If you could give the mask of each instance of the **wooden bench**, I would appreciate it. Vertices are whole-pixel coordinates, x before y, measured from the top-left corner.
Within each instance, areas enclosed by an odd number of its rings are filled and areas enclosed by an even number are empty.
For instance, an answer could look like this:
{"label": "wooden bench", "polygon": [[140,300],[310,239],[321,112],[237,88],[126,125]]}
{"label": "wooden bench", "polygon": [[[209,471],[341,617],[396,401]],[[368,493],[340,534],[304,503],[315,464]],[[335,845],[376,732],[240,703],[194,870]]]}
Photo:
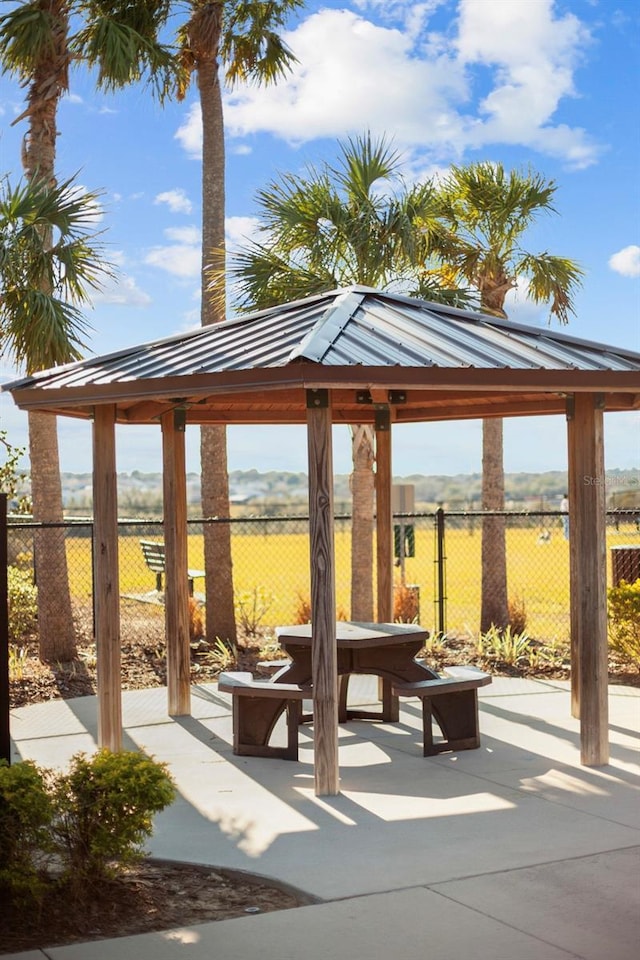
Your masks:
{"label": "wooden bench", "polygon": [[[232,695],[233,735],[233,752],[237,755],[248,756],[273,757],[290,760],[298,760],[298,729],[302,719],[302,700],[312,698],[311,686],[283,683],[254,679],[250,672],[223,672],[218,677],[218,690]],[[277,720],[286,710],[287,734],[287,747],[270,746],[269,741]]]}
{"label": "wooden bench", "polygon": [[[145,561],[150,570],[156,574],[156,590],[163,593],[163,586],[162,579],[165,572],[165,544],[161,541],[154,541],[141,539],[140,543]],[[189,582],[189,593],[192,597],[194,593],[194,579],[205,577],[205,571],[193,569],[187,571]]]}
{"label": "wooden bench", "polygon": [[[417,697],[422,700],[423,722],[423,756],[432,756],[443,752],[475,749],[480,746],[477,691],[479,687],[488,685],[493,681],[490,675],[471,667],[448,667],[441,678],[414,682],[392,682],[392,693],[399,697]],[[434,714],[445,740],[433,743],[432,718]]]}

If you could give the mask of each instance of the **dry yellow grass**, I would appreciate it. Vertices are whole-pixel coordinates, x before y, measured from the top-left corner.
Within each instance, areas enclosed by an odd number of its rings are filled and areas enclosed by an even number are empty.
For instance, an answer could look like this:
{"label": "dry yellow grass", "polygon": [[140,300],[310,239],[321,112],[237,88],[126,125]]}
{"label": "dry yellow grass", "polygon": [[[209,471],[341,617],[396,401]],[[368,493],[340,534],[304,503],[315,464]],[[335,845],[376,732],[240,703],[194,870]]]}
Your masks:
{"label": "dry yellow grass", "polygon": [[[551,540],[539,541],[539,528],[508,529],[507,534],[509,596],[521,598],[526,608],[528,633],[533,637],[565,639],[569,628],[569,546],[562,536],[561,527],[551,525]],[[309,596],[309,564],[308,539],[305,533],[277,534],[259,532],[234,536],[232,543],[235,589],[237,594],[248,594],[256,590],[272,600],[263,625],[285,624],[293,621],[300,596]],[[480,601],[480,530],[448,529],[446,537],[447,628],[451,631],[477,631]],[[405,560],[405,583],[419,585],[421,622],[429,630],[435,626],[435,555],[434,532],[428,520],[423,526],[416,529],[416,556]],[[141,593],[154,589],[155,578],[145,565],[137,537],[122,537],[120,544],[120,593]],[[68,538],[67,549],[72,592],[76,598],[86,600],[91,594],[91,549],[89,540]],[[336,531],[336,593],[338,606],[348,611],[350,604],[350,531],[346,528]],[[620,531],[608,529],[607,547],[627,543],[640,545],[640,533],[629,526]],[[189,536],[189,566],[203,568],[202,537]],[[203,581],[197,581],[196,588],[203,589]]]}

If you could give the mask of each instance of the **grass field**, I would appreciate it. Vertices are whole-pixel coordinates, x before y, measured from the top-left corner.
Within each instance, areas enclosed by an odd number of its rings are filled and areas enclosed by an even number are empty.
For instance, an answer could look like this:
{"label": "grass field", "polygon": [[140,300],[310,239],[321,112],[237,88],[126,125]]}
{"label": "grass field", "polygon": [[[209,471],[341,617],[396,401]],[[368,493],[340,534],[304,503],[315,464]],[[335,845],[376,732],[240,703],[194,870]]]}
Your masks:
{"label": "grass field", "polygon": [[[528,634],[539,639],[566,639],[569,628],[569,544],[563,538],[560,528],[553,526],[549,541],[539,541],[539,528],[511,528],[507,530],[509,597],[521,600],[526,608]],[[235,535],[232,540],[235,592],[249,604],[255,594],[267,609],[261,622],[265,627],[294,621],[299,597],[309,597],[309,565],[307,533],[268,533],[266,525],[263,531]],[[449,632],[477,631],[480,600],[480,530],[448,529],[445,543],[446,565],[447,628]],[[405,559],[405,582],[420,587],[420,622],[431,631],[435,624],[435,541],[431,520],[427,518],[415,527],[415,557]],[[155,588],[155,578],[145,565],[137,536],[127,536],[120,539],[120,594],[140,594]],[[91,595],[91,548],[89,539],[71,538],[66,539],[72,594],[77,600],[87,602]],[[350,532],[344,524],[335,534],[337,608],[348,615],[350,596]],[[608,572],[610,577],[609,551],[611,546],[627,544],[640,546],[640,535],[634,525],[629,524],[617,531],[611,526],[607,534]],[[189,567],[203,568],[203,547],[201,535],[189,536]],[[195,589],[204,587],[200,580]]]}

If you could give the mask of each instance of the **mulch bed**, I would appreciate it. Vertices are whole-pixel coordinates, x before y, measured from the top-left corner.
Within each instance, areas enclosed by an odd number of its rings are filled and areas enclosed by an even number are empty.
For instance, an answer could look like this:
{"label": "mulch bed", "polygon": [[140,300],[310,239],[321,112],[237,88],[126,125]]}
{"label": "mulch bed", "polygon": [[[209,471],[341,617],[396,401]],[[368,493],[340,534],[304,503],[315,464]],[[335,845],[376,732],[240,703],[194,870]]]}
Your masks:
{"label": "mulch bed", "polygon": [[195,924],[294,908],[312,902],[310,898],[264,880],[241,872],[201,866],[147,860],[127,868],[122,877],[103,883],[80,901],[69,892],[50,882],[39,907],[12,902],[3,895],[3,913],[6,921],[0,926],[0,954],[113,938],[183,927]]}

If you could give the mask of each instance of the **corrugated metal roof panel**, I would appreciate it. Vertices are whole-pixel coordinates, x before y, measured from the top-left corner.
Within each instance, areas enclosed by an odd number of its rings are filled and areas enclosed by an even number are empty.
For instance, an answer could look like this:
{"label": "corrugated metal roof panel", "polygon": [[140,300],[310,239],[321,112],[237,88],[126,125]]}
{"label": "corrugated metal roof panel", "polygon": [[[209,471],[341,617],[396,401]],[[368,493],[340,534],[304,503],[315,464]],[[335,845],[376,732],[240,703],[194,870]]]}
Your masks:
{"label": "corrugated metal roof panel", "polygon": [[383,366],[533,370],[640,371],[640,354],[607,345],[587,342],[547,328],[526,326],[480,314],[361,287],[350,287],[136,346],[115,353],[44,372],[6,386],[10,389],[31,384],[56,389],[200,374],[278,368],[303,358],[325,366]]}

